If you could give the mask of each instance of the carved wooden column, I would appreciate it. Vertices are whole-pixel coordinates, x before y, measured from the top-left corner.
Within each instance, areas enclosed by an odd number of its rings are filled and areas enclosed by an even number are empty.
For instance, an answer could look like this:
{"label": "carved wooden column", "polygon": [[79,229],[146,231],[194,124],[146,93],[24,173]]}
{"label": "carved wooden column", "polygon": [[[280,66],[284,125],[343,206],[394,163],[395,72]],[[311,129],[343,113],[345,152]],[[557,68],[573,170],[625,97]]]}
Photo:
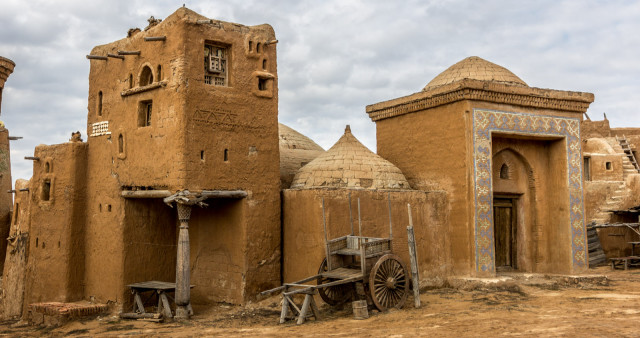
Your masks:
{"label": "carved wooden column", "polygon": [[192,205],[176,202],[179,221],[179,235],[177,249],[176,278],[176,285],[175,296],[176,310],[175,319],[188,319],[192,313],[190,301],[190,251],[189,228],[189,223]]}

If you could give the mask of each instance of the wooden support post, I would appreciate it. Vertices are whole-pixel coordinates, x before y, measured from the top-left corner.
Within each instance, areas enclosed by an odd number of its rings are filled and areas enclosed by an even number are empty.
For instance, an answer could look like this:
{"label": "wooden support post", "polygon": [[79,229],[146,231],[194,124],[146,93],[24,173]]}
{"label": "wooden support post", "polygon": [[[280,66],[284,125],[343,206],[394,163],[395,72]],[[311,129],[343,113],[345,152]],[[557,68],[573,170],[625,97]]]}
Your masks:
{"label": "wooden support post", "polygon": [[170,303],[165,292],[161,292],[159,295],[159,302],[163,303],[162,304],[162,311],[163,315],[167,318],[173,318]]}
{"label": "wooden support post", "polygon": [[101,60],[105,61],[109,59],[105,56],[91,55],[86,55],[86,58],[90,60]]}
{"label": "wooden support post", "polygon": [[160,36],[156,37],[146,37],[145,36],[144,41],[148,42],[153,41],[166,41],[166,36]]}
{"label": "wooden support post", "polygon": [[325,209],[324,196],[322,199],[322,210],[323,222],[324,240],[325,252],[326,256],[327,268],[329,271],[332,270],[332,266],[331,262],[329,249],[328,245],[327,234],[326,222]]}
{"label": "wooden support post", "polygon": [[179,222],[179,235],[177,251],[176,278],[176,287],[175,294],[176,312],[175,319],[188,319],[190,315],[189,313],[190,299],[190,271],[189,267],[190,259],[189,223],[192,205],[183,204],[178,202],[177,206]]}
{"label": "wooden support post", "polygon": [[389,222],[389,238],[391,241],[393,237],[392,234],[392,222],[391,205],[390,196],[390,192],[388,192],[388,204]]}
{"label": "wooden support post", "polygon": [[135,292],[134,297],[135,305],[136,303],[137,308],[135,311],[136,313],[140,313],[144,314],[145,313],[145,309],[139,293],[137,292]]}
{"label": "wooden support post", "polygon": [[287,297],[283,295],[282,306],[280,320],[280,324],[281,324],[285,323],[287,318],[289,315],[289,306],[288,299]]}
{"label": "wooden support post", "polygon": [[408,241],[408,245],[411,267],[414,298],[414,304],[415,308],[420,308],[421,304],[420,298],[419,281],[419,275],[417,259],[417,252],[416,248],[414,230],[413,226],[411,208],[410,204],[407,204],[408,209],[409,221],[409,226],[407,227]]}
{"label": "wooden support post", "polygon": [[360,199],[360,198],[357,199],[358,209],[358,213],[359,231],[359,236],[362,236],[361,216]]}
{"label": "wooden support post", "polygon": [[352,237],[354,235],[353,218],[352,213],[351,192],[348,193],[349,211],[350,225],[351,233],[350,233]]}

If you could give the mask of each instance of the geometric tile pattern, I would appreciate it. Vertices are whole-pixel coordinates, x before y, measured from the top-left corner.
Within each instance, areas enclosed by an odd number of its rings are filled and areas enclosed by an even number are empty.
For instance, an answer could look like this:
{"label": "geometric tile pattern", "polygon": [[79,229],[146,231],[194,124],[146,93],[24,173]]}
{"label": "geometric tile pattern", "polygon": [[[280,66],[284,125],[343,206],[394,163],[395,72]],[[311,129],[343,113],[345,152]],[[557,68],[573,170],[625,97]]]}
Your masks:
{"label": "geometric tile pattern", "polygon": [[491,156],[492,151],[491,138],[492,132],[497,132],[533,136],[559,136],[565,138],[567,147],[567,162],[570,215],[570,224],[565,225],[571,228],[572,260],[574,271],[579,270],[586,267],[587,252],[582,183],[582,165],[580,135],[580,121],[576,118],[557,117],[499,111],[483,109],[474,109],[473,114],[475,209],[475,237],[476,271],[495,271],[495,263],[493,219],[493,203]]}

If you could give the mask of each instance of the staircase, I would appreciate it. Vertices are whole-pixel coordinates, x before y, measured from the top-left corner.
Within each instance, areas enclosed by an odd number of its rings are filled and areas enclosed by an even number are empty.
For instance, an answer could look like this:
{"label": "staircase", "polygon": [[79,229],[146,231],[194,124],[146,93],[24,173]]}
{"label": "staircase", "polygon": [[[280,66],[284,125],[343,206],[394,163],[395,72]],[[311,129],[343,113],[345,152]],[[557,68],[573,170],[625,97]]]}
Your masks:
{"label": "staircase", "polygon": [[607,210],[614,210],[618,208],[623,200],[625,193],[625,186],[624,181],[621,181],[617,187],[610,196],[606,199],[605,203],[601,205],[598,211],[594,216],[591,221],[595,221],[597,224],[601,224],[608,223],[610,219],[610,212]]}
{"label": "staircase", "polygon": [[640,173],[640,167],[633,153],[627,140],[625,134],[621,138],[615,137],[624,153],[623,160],[623,169],[625,176],[629,173]]}

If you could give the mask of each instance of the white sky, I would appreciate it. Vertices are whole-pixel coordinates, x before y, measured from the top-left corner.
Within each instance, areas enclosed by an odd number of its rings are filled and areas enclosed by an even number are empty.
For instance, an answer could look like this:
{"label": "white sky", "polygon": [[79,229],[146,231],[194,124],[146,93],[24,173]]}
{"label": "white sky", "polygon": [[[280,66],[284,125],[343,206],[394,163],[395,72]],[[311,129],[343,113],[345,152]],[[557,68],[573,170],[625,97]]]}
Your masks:
{"label": "white sky", "polygon": [[640,101],[640,1],[551,0],[531,1],[490,0],[382,1],[296,1],[246,0],[240,1],[50,0],[3,0],[0,6],[0,55],[13,60],[18,65],[4,87],[1,117],[12,135],[25,138],[11,143],[12,178],[30,178],[33,164],[22,157],[32,155],[35,145],[67,142],[72,131],[80,130],[85,141],[89,62],[85,57],[93,46],[122,39],[130,27],[146,27],[148,17],[165,18],[183,4],[195,11],[211,18],[251,25],[269,23],[274,27],[278,40],[279,120],[313,139],[326,149],[338,140],[346,124],[350,124],[354,135],[375,151],[375,126],[364,113],[366,105],[420,91],[432,78],[463,58],[474,55],[508,68],[530,86],[595,93],[595,100],[588,112],[592,119],[601,119],[605,111],[613,127],[640,126],[640,115],[636,109]]}

